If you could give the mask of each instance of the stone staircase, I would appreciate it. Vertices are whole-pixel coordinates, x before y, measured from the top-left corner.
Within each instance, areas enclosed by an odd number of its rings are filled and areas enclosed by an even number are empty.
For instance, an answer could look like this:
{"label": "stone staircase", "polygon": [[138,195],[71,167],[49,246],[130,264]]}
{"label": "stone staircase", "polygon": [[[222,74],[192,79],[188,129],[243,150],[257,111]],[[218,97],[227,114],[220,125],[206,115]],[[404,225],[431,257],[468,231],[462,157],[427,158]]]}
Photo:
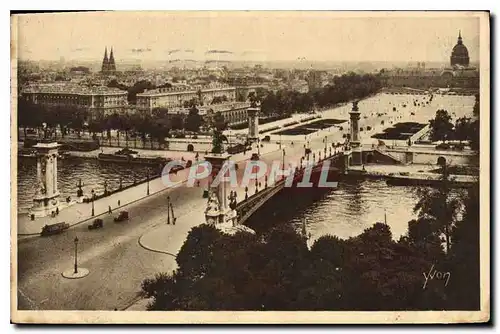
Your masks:
{"label": "stone staircase", "polygon": [[396,164],[401,164],[406,165],[407,163],[396,156],[390,153],[385,151],[378,148],[374,148],[374,152],[375,158],[377,161],[382,162]]}

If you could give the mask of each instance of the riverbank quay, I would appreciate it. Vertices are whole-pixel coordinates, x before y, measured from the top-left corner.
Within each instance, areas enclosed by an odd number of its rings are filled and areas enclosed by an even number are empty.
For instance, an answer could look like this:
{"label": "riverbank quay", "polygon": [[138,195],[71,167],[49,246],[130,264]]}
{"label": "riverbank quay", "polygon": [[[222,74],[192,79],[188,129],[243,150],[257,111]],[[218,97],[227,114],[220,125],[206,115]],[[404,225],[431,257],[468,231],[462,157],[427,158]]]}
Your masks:
{"label": "riverbank quay", "polygon": [[[351,177],[359,179],[368,178],[386,180],[388,185],[397,186],[430,186],[439,185],[442,181],[442,174],[435,172],[437,166],[432,164],[422,165],[418,165],[376,165],[350,166],[346,172],[346,177]],[[468,187],[474,184],[478,180],[478,176],[468,175],[459,175],[449,174],[450,186],[455,187]]]}
{"label": "riverbank quay", "polygon": [[[169,176],[171,184],[167,185],[163,182],[162,178],[158,176],[149,180],[110,195],[87,203],[76,203],[61,210],[58,215],[38,218],[32,221],[27,213],[18,213],[18,229],[17,234],[21,237],[38,236],[43,226],[63,222],[68,224],[72,227],[86,222],[90,223],[92,220],[109,214],[110,208],[113,214],[118,214],[118,210],[124,206],[131,204],[152,195],[170,188],[180,186],[188,179],[189,169],[185,169]],[[259,150],[261,155],[265,155],[270,153],[279,151],[279,145],[275,144],[267,143],[262,145],[259,149],[255,147],[251,150],[245,153],[241,153],[231,156],[231,160],[237,163],[250,159],[253,153]],[[90,194],[83,194],[89,198],[93,197]],[[94,206],[94,215],[92,215],[92,206]],[[203,156],[199,161],[204,161]],[[79,152],[82,153],[92,153],[90,152]],[[97,154],[94,150],[92,154]]]}

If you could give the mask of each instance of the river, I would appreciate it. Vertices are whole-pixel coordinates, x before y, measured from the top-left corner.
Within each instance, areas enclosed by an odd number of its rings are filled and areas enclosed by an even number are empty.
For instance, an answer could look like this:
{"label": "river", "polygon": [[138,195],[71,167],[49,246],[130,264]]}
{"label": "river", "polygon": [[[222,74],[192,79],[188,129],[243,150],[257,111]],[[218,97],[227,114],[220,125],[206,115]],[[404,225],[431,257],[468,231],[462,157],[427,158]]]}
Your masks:
{"label": "river", "polygon": [[[123,187],[133,183],[135,178],[139,180],[147,178],[147,171],[146,167],[137,165],[127,165],[115,163],[104,163],[94,159],[67,158],[58,160],[58,187],[63,199],[69,196],[76,197],[77,185],[80,178],[83,184],[82,188],[85,194],[90,194],[92,189],[98,194],[104,192],[104,182],[107,181],[107,189],[110,191],[119,188],[121,178]],[[31,207],[33,198],[35,194],[36,178],[36,159],[32,158],[19,158],[18,163],[18,212],[26,212]]]}
{"label": "river", "polygon": [[417,200],[413,187],[397,187],[387,186],[384,180],[353,180],[351,181],[339,182],[338,187],[333,189],[296,189],[286,188],[279,194],[269,201],[250,218],[245,224],[261,232],[279,224],[292,223],[297,231],[301,231],[303,218],[306,222],[307,233],[311,234],[309,242],[312,242],[321,236],[327,234],[334,235],[345,239],[359,234],[377,222],[384,222],[386,218],[395,239],[407,232],[408,221],[414,218],[413,208]]}
{"label": "river", "polygon": [[[384,208],[387,216],[387,220],[395,238],[406,232],[407,222],[413,218],[412,208],[417,201],[411,187],[389,187],[384,181],[376,180],[357,181],[341,182],[337,189],[300,189],[301,193],[286,188],[251,217],[247,224],[259,231],[281,223],[290,222],[296,226],[297,230],[301,230],[302,218],[306,219],[307,229],[313,240],[324,234],[330,234],[345,238],[357,235],[377,221],[384,221]],[[133,183],[134,176],[138,179],[146,178],[147,170],[140,166],[131,166],[113,163],[101,163],[93,159],[70,158],[58,161],[59,189],[63,197],[76,195],[78,180],[82,179],[84,193],[90,193],[92,188],[98,193],[103,193],[105,179],[109,190],[118,188],[121,176],[123,186]],[[20,212],[25,212],[31,206],[36,184],[36,160],[28,158],[20,158],[18,164],[18,204]]]}

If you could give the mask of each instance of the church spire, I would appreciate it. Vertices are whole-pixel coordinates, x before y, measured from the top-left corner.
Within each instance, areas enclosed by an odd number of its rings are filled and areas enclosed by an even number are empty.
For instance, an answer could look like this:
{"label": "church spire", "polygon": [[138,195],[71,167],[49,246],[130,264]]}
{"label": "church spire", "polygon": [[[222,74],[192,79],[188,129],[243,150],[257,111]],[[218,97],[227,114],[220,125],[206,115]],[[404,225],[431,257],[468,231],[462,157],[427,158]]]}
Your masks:
{"label": "church spire", "polygon": [[111,49],[109,61],[109,70],[112,71],[116,71],[116,67],[113,53],[113,49],[111,46]]}
{"label": "church spire", "polygon": [[105,51],[103,60],[102,65],[102,72],[104,72],[108,71],[109,67],[109,62],[107,54],[107,47],[105,47]]}

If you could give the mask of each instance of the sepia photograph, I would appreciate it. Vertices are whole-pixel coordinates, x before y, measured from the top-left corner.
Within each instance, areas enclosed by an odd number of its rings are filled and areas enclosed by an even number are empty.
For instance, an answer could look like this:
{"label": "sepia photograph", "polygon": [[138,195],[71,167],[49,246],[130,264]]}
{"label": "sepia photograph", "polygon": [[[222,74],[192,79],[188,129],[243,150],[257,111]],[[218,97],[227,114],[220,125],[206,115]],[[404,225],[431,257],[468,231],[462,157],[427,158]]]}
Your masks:
{"label": "sepia photograph", "polygon": [[345,11],[93,11],[11,14],[11,322],[16,323],[210,324],[391,323],[482,323],[490,321],[490,19],[488,11]]}

